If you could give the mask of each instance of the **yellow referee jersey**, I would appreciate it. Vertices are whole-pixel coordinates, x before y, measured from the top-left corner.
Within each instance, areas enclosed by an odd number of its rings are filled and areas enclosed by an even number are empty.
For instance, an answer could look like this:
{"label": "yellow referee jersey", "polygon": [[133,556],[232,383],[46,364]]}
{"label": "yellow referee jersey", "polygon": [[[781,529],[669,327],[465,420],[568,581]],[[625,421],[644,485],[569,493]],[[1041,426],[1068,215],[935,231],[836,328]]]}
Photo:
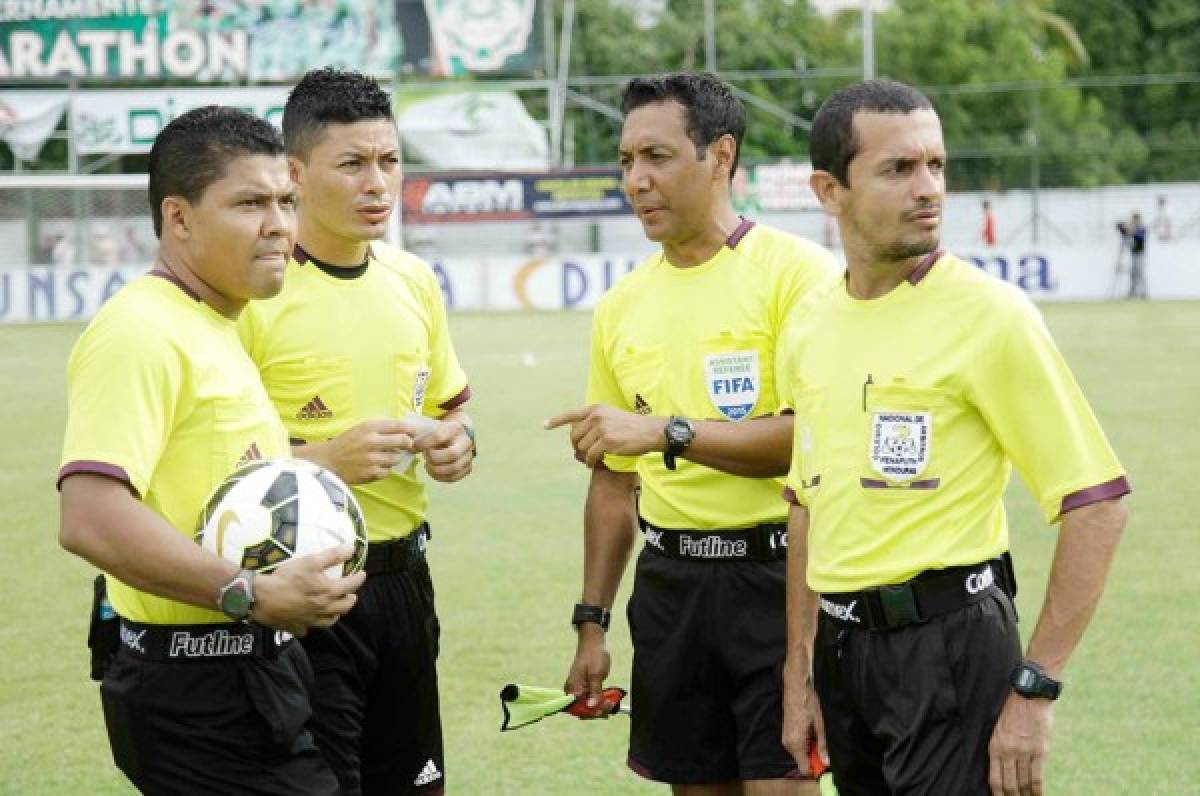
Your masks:
{"label": "yellow referee jersey", "polygon": [[[836,271],[832,256],[821,247],[772,228],[744,222],[711,260],[690,268],[674,268],[661,253],[649,257],[601,299],[593,317],[587,401],[639,413],[736,422],[778,413],[782,405],[775,386],[775,355],[780,332],[794,306],[807,294],[832,282]],[[640,511],[648,521],[660,527],[686,529],[736,529],[779,520],[787,513],[778,498],[781,480],[737,477],[679,458],[676,471],[667,470],[659,453],[635,457],[605,456],[605,465],[613,470],[639,473],[641,483]]]}
{"label": "yellow referee jersey", "polygon": [[842,285],[799,313],[786,341],[780,376],[797,410],[792,466],[784,495],[810,508],[808,583],[817,592],[845,592],[907,580],[923,570],[978,563],[1009,549],[1003,497],[1014,463],[1050,522],[1074,507],[1129,492],[1124,472],[1088,404],[1033,304],[1017,289],[950,255],[928,258],[912,276],[887,295],[873,300],[855,300]]}
{"label": "yellow referee jersey", "polygon": [[[286,435],[241,344],[234,325],[167,275],[150,274],[128,284],[103,306],[76,343],[68,363],[68,415],[59,481],[68,475],[83,472],[100,473],[126,482],[144,502],[189,539],[193,534],[206,497],[230,472],[248,461],[290,455]],[[118,614],[133,621],[157,624],[188,624],[230,622],[224,614],[140,592],[108,576],[109,597]]]}
{"label": "yellow referee jersey", "polygon": [[[238,327],[247,351],[258,366],[264,384],[294,444],[331,439],[364,420],[384,417],[401,418],[413,412],[436,418],[465,402],[471,394],[451,341],[441,289],[432,268],[416,257],[386,244],[372,243],[366,266],[352,269],[323,268],[298,247],[286,270],[284,291],[272,299],[252,303],[242,315]],[[414,463],[407,471],[353,489],[366,517],[371,542],[405,537],[423,521],[428,499]]]}

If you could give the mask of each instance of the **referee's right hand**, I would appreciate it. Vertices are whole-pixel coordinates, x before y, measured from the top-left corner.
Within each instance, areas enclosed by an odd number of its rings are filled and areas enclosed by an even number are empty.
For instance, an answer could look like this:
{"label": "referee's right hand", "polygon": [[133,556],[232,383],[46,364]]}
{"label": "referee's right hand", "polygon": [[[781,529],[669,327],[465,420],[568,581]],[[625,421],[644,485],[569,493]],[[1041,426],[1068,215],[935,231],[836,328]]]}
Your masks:
{"label": "referee's right hand", "polygon": [[293,454],[331,470],[349,485],[359,485],[379,480],[389,475],[391,468],[399,462],[401,453],[413,451],[413,427],[405,421],[382,417],[363,421],[328,441],[310,443],[293,448]]}
{"label": "referee's right hand", "polygon": [[325,570],[345,562],[354,552],[351,546],[346,545],[321,552],[289,559],[278,566],[273,572],[257,576],[254,583],[255,601],[250,618],[257,623],[288,632],[297,637],[304,636],[310,627],[329,627],[353,607],[356,601],[355,593],[365,580],[366,572],[359,572],[349,576],[331,577],[325,574]]}
{"label": "referee's right hand", "polygon": [[585,706],[590,709],[597,706],[603,698],[603,687],[611,666],[611,658],[605,644],[604,630],[597,625],[589,623],[579,625],[577,650],[564,685],[564,692],[577,696],[586,695]]}

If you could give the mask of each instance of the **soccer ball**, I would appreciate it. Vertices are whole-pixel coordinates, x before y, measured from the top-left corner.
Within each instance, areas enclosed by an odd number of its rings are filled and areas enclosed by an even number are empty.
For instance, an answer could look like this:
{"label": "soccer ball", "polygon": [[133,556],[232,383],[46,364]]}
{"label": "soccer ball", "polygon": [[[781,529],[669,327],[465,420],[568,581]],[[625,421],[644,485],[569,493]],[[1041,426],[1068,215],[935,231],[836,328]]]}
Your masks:
{"label": "soccer ball", "polygon": [[206,501],[196,532],[196,541],[205,549],[245,569],[267,573],[289,558],[318,552],[344,544],[353,544],[355,554],[342,565],[324,570],[331,578],[360,571],[364,565],[367,548],[366,528],[362,512],[350,489],[332,472],[302,459],[278,459],[251,463],[237,470],[220,483]]}

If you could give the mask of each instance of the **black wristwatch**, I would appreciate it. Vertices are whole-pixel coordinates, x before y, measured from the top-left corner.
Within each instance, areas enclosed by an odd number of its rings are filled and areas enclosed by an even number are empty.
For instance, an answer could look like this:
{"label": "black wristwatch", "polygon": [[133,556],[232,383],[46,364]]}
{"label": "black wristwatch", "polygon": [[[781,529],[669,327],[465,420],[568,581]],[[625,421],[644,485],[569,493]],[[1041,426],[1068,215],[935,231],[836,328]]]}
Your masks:
{"label": "black wristwatch", "polygon": [[227,617],[236,621],[242,621],[247,620],[255,603],[254,586],[255,571],[241,569],[221,588],[218,595],[217,606]]}
{"label": "black wristwatch", "polygon": [[692,442],[695,435],[695,429],[692,423],[684,417],[671,416],[663,429],[667,447],[663,454],[664,463],[668,470],[676,470],[676,457],[681,456]]}
{"label": "black wristwatch", "polygon": [[1051,678],[1039,664],[1027,660],[1021,662],[1013,671],[1010,676],[1010,682],[1015,692],[1026,698],[1038,698],[1054,701],[1060,696],[1062,689],[1062,683]]}
{"label": "black wristwatch", "polygon": [[603,607],[584,603],[577,603],[574,608],[571,623],[577,629],[583,623],[593,623],[599,625],[604,631],[608,630],[611,619],[611,612]]}

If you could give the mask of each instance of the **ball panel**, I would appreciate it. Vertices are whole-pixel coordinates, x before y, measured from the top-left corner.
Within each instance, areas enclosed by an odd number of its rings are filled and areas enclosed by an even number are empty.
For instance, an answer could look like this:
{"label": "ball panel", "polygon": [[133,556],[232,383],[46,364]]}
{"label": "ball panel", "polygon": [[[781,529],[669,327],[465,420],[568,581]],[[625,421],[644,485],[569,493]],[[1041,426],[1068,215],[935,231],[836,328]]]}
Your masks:
{"label": "ball panel", "polygon": [[366,529],[361,510],[349,488],[332,473],[304,460],[289,459],[256,462],[233,473],[213,491],[201,515],[195,540],[205,548],[247,569],[269,571],[293,556],[314,553],[348,543],[354,545],[354,553],[344,566],[330,568],[330,576],[359,571],[365,562],[367,546]]}

